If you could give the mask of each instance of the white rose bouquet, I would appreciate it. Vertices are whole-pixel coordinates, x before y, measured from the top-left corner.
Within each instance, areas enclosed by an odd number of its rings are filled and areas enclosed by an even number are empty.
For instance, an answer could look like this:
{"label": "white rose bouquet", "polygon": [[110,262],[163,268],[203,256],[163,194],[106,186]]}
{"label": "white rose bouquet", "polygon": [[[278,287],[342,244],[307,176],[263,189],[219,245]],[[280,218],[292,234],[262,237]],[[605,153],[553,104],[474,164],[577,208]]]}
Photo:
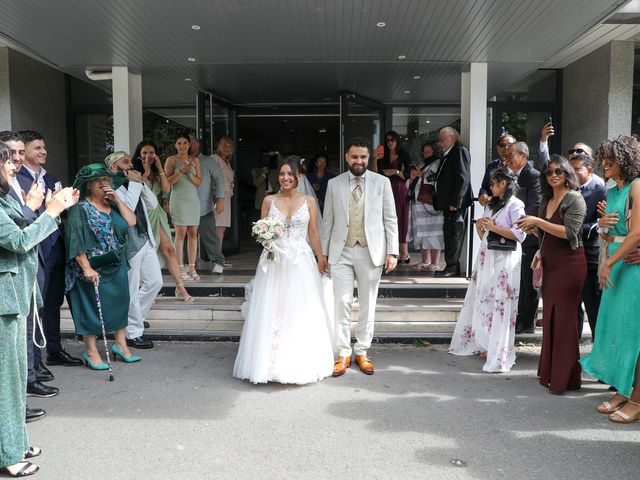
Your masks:
{"label": "white rose bouquet", "polygon": [[281,237],[284,233],[287,227],[281,221],[274,217],[269,216],[253,223],[251,234],[254,239],[259,243],[261,243],[263,247],[268,253],[267,258],[271,260],[275,258],[273,250],[274,250],[274,241]]}

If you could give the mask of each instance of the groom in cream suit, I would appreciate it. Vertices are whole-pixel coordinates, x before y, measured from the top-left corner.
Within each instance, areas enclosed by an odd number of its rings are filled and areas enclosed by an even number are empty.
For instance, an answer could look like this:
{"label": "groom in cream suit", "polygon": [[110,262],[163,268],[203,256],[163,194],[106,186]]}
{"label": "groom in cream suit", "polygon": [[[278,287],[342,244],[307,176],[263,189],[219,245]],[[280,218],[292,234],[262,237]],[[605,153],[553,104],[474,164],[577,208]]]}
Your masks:
{"label": "groom in cream suit", "polygon": [[375,312],[379,283],[383,267],[387,273],[396,267],[398,254],[398,228],[393,195],[389,179],[367,169],[370,153],[369,143],[364,138],[354,138],[347,146],[345,155],[349,170],[329,181],[326,195],[321,236],[323,254],[327,256],[333,280],[336,347],[338,356],[334,366],[333,376],[341,376],[351,364],[351,310],[353,299],[354,279],[357,283],[360,309],[353,350],[355,361],[362,372],[371,375],[374,371],[373,364],[366,354],[373,337]]}

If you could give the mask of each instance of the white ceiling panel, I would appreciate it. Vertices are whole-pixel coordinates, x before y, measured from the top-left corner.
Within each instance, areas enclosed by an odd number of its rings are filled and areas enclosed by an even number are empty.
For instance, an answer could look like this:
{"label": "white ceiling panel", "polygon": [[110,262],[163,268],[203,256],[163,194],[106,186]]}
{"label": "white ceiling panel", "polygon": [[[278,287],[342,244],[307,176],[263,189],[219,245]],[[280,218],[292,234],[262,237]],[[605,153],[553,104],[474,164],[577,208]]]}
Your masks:
{"label": "white ceiling panel", "polygon": [[[508,1],[428,0],[185,0],[178,2],[170,0],[3,0],[0,33],[11,43],[82,79],[85,68],[124,65],[143,76],[144,104],[180,104],[192,101],[197,89],[210,90],[237,103],[320,101],[328,97],[336,98],[340,90],[348,90],[385,102],[450,102],[459,100],[459,72],[471,61],[489,61],[489,94],[545,64],[560,51],[575,42],[626,2],[622,0],[512,0]],[[383,29],[376,26],[378,21],[387,23]]]}

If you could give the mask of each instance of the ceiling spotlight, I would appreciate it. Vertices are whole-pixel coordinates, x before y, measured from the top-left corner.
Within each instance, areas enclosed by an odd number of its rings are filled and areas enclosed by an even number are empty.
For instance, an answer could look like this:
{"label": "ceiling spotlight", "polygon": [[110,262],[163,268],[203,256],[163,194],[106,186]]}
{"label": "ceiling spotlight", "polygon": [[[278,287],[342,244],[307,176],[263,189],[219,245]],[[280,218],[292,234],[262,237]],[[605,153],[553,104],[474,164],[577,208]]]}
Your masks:
{"label": "ceiling spotlight", "polygon": [[191,82],[193,80],[190,78],[185,78],[184,80],[187,82]]}
{"label": "ceiling spotlight", "polygon": [[410,90],[406,90],[405,89],[404,94],[409,94],[412,92]]}
{"label": "ceiling spotlight", "polygon": [[398,58],[399,60],[403,60],[406,59],[406,55],[399,55]]}
{"label": "ceiling spotlight", "polygon": [[430,124],[430,120],[426,120],[426,123],[429,124]]}
{"label": "ceiling spotlight", "polygon": [[193,25],[191,26],[192,30],[193,30],[197,31],[201,29],[202,28],[198,25]]}
{"label": "ceiling spotlight", "polygon": [[377,22],[376,26],[380,28],[382,28],[386,26],[386,23],[381,21],[382,22]]}
{"label": "ceiling spotlight", "polygon": [[194,57],[190,57],[186,59],[190,62],[195,62],[196,60]]}
{"label": "ceiling spotlight", "polygon": [[419,75],[415,75],[414,74],[413,79],[418,80],[422,77]]}
{"label": "ceiling spotlight", "polygon": [[325,128],[321,128],[317,131],[320,133],[326,133],[327,131],[327,129]]}

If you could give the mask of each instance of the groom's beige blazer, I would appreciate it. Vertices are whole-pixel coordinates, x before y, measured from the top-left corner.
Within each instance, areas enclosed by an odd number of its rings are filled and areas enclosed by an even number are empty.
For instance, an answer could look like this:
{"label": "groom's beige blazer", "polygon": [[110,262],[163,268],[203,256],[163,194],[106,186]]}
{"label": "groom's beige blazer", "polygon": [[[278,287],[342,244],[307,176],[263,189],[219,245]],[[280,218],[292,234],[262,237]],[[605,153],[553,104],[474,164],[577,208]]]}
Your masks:
{"label": "groom's beige blazer", "polygon": [[[389,178],[368,170],[365,175],[364,194],[364,215],[365,233],[372,262],[376,266],[383,266],[387,255],[398,255],[399,251],[397,219],[394,200]],[[347,240],[349,221],[349,197],[352,193],[350,187],[350,172],[345,172],[329,181],[325,198],[321,239],[323,254],[328,256],[328,264],[337,264]]]}

